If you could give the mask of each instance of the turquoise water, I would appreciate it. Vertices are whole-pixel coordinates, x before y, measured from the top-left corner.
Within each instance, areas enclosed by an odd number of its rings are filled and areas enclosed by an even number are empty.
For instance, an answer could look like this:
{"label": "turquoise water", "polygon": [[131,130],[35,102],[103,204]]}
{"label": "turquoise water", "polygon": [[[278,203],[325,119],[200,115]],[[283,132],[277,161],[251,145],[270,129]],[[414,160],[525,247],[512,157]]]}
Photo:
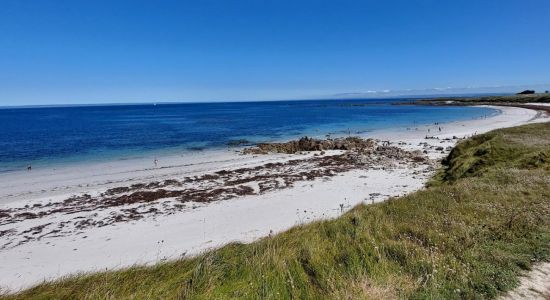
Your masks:
{"label": "turquoise water", "polygon": [[447,107],[400,105],[392,105],[407,99],[370,100],[322,100],[220,103],[158,104],[26,108],[0,108],[0,172],[19,170],[30,164],[34,166],[95,160],[126,159],[160,151],[198,151],[227,147],[235,141],[243,139],[250,143],[263,142],[293,138],[305,135],[323,136],[327,134],[338,135],[353,133],[367,134],[373,131],[473,119],[498,113],[495,109],[474,107]]}

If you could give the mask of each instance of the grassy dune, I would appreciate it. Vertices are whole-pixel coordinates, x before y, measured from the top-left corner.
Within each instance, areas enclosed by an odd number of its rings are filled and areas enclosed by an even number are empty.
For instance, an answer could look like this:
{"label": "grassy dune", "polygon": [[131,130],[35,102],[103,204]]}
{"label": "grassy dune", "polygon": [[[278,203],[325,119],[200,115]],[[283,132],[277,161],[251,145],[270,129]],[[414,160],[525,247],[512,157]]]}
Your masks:
{"label": "grassy dune", "polygon": [[537,94],[529,94],[525,95],[521,94],[515,95],[493,96],[465,97],[443,97],[432,99],[420,99],[413,102],[419,104],[444,105],[449,105],[448,101],[453,101],[455,105],[458,104],[468,105],[477,104],[489,104],[487,105],[496,104],[514,104],[537,103],[550,103],[550,93],[539,93]]}
{"label": "grassy dune", "polygon": [[495,131],[460,143],[445,161],[445,165],[427,189],[377,205],[359,206],[337,219],[300,226],[251,244],[231,244],[195,258],[160,264],[152,267],[136,267],[126,270],[71,277],[57,282],[46,283],[16,295],[8,295],[5,299],[91,298],[210,299],[241,298],[253,299],[418,298],[492,298],[516,285],[518,274],[537,261],[550,260],[550,124],[539,124]]}

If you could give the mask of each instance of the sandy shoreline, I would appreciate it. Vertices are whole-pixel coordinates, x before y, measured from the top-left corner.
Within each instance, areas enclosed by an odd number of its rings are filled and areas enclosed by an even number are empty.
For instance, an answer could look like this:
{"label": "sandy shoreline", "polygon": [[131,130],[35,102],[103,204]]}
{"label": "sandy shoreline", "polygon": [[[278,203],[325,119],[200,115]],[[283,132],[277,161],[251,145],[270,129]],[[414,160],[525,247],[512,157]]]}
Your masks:
{"label": "sandy shoreline", "polygon": [[[190,155],[161,158],[156,169],[150,160],[132,160],[97,164],[83,169],[77,166],[0,175],[0,211],[21,214],[17,222],[9,222],[5,217],[0,224],[0,286],[12,290],[28,287],[46,279],[53,279],[69,274],[125,267],[137,264],[144,264],[191,255],[234,241],[248,242],[304,222],[333,217],[359,203],[373,203],[420,189],[432,173],[431,162],[421,163],[401,161],[388,165],[373,161],[360,168],[343,168],[333,161],[343,153],[338,151],[289,155],[278,154],[242,156],[233,150],[219,150]],[[426,151],[430,158],[439,159],[461,138],[503,127],[510,127],[528,123],[547,121],[545,117],[533,110],[509,107],[498,107],[502,114],[489,118],[427,126],[397,132],[393,131],[369,133],[367,137],[390,141],[403,149]],[[88,198],[70,198],[74,195],[119,200],[130,191],[112,190],[116,197],[108,195],[109,189],[156,182],[149,190],[164,189],[168,192],[155,201],[146,203],[127,203],[105,206],[102,201],[88,209]],[[205,196],[206,191],[213,200],[209,202],[186,201],[182,207],[175,197]],[[175,179],[185,183],[185,191],[178,191],[171,182]],[[115,220],[105,226],[104,220]],[[145,189],[139,185],[135,191]],[[138,213],[140,218],[130,218]]]}

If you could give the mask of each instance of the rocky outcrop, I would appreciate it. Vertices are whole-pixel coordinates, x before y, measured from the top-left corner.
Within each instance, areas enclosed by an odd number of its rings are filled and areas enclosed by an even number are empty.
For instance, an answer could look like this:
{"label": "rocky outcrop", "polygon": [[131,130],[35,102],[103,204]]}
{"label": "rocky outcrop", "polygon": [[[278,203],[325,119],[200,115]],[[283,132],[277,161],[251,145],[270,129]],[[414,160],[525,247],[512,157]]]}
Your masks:
{"label": "rocky outcrop", "polygon": [[363,139],[356,137],[349,137],[345,138],[320,140],[306,137],[303,138],[283,143],[266,143],[258,144],[256,147],[246,148],[241,152],[244,154],[257,154],[280,153],[291,154],[312,151],[320,151],[321,155],[325,154],[324,151],[329,150],[343,150],[347,156],[351,157],[358,163],[364,163],[375,158],[379,161],[384,160],[390,162],[400,161],[423,162],[429,161],[427,157],[421,150],[407,151],[399,147],[389,145],[389,141],[380,143],[372,139]]}
{"label": "rocky outcrop", "polygon": [[377,146],[377,142],[372,139],[363,139],[355,137],[350,137],[338,139],[332,139],[320,140],[307,137],[302,137],[304,138],[283,143],[263,143],[259,144],[255,147],[243,149],[243,154],[255,154],[282,153],[291,154],[306,151],[346,150],[373,151]]}
{"label": "rocky outcrop", "polygon": [[246,145],[251,145],[251,142],[245,139],[240,139],[236,140],[231,140],[227,142],[227,145],[231,147],[234,147]]}

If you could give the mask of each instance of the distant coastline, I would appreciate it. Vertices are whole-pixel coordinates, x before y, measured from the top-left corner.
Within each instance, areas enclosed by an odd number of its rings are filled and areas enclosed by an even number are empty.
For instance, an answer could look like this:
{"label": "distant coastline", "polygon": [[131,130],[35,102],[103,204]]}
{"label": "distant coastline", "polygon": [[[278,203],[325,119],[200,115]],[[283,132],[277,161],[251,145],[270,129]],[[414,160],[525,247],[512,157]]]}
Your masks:
{"label": "distant coastline", "polygon": [[244,100],[225,100],[221,99],[205,100],[178,100],[168,101],[164,100],[156,101],[146,100],[148,101],[111,102],[89,103],[73,104],[69,103],[49,104],[10,105],[0,105],[0,109],[10,109],[64,107],[86,107],[109,106],[164,105],[197,104],[210,103],[222,104],[225,103],[253,103],[274,102],[327,101],[372,101],[404,99],[432,99],[452,97],[458,97],[500,96],[513,95],[512,93],[464,93],[442,94],[424,94],[414,95],[402,94],[391,96],[378,95],[378,97],[368,96],[364,93],[343,93],[332,95],[328,97],[324,97],[277,99],[272,99],[258,100],[252,99]]}
{"label": "distant coastline", "polygon": [[486,105],[503,104],[501,105],[536,103],[550,103],[550,93],[536,93],[532,94],[522,94],[500,95],[469,96],[467,97],[452,97],[424,98],[418,99],[411,103],[418,105]]}

